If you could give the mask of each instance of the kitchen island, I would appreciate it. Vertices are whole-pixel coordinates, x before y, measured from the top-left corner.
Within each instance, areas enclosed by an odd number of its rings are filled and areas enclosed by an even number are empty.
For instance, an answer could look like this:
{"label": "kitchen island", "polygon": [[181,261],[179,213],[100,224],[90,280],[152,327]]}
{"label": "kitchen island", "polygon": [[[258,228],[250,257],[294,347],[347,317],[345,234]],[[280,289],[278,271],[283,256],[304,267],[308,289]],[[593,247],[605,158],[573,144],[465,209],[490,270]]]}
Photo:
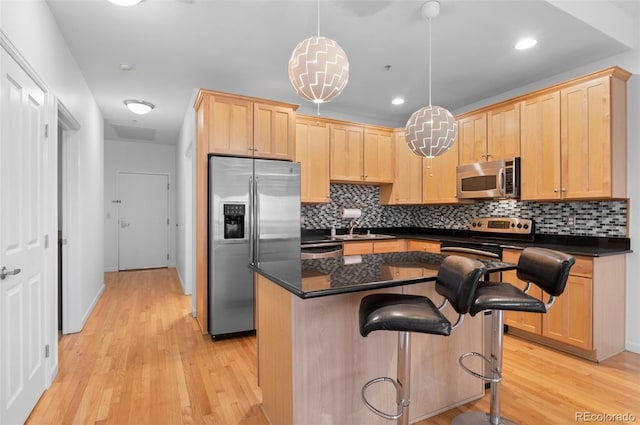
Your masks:
{"label": "kitchen island", "polygon": [[[361,387],[370,379],[381,376],[396,377],[396,352],[397,334],[393,332],[376,332],[364,338],[359,335],[358,312],[360,300],[366,295],[375,292],[416,294],[428,296],[438,305],[442,299],[434,290],[434,280],[444,255],[415,252],[402,252],[308,260],[273,261],[255,266],[258,346],[258,382],[263,394],[263,409],[272,424],[321,424],[325,425],[386,424],[390,423],[368,410],[361,400]],[[457,358],[466,351],[483,351],[483,330],[481,316],[469,317],[449,337],[421,334],[412,334],[412,358],[410,422],[414,422],[484,396],[484,383],[461,370]],[[377,407],[390,412],[395,411],[395,390],[391,384],[382,384],[369,388],[368,397]],[[485,265],[492,271],[511,270],[514,264],[486,261]],[[458,316],[448,305],[442,312],[453,321]]]}

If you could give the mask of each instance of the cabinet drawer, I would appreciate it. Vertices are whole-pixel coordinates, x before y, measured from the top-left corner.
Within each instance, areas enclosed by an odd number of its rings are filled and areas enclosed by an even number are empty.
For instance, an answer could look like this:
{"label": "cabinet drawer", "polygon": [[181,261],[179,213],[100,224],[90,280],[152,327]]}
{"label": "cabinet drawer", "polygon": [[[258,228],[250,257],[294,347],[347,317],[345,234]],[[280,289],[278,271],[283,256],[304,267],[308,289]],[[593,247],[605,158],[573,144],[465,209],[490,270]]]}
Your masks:
{"label": "cabinet drawer", "polygon": [[576,261],[570,271],[570,275],[589,277],[593,277],[593,259],[589,257],[585,257],[575,256]]}
{"label": "cabinet drawer", "polygon": [[373,247],[373,242],[369,241],[360,241],[358,242],[347,242],[343,243],[343,255],[348,256],[348,255],[371,254],[374,252]]}
{"label": "cabinet drawer", "polygon": [[410,251],[419,251],[431,253],[440,253],[440,243],[438,242],[427,241],[413,240],[409,240],[407,250]]}
{"label": "cabinet drawer", "polygon": [[375,241],[373,248],[374,253],[385,253],[402,252],[406,251],[406,240],[402,239],[392,239],[394,240]]}

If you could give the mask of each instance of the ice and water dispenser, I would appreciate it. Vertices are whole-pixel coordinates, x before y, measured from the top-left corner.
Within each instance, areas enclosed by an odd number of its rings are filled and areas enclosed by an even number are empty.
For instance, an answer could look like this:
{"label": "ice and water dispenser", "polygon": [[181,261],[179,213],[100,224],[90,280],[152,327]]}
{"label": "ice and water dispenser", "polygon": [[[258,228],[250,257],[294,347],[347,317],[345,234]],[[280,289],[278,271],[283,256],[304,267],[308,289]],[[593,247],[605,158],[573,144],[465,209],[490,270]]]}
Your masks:
{"label": "ice and water dispenser", "polygon": [[223,204],[224,224],[224,239],[245,239],[245,228],[244,230],[246,204]]}

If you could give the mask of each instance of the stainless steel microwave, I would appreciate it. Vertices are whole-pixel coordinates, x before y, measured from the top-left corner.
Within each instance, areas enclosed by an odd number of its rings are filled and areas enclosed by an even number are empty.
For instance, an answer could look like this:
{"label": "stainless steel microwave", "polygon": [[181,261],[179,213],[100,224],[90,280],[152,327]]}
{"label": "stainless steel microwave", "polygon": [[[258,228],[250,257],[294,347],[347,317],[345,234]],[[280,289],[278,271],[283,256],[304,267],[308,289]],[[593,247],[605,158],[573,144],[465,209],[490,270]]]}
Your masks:
{"label": "stainless steel microwave", "polygon": [[460,165],[456,168],[457,182],[457,195],[458,199],[495,199],[516,198],[520,198],[520,157],[510,159],[491,161]]}

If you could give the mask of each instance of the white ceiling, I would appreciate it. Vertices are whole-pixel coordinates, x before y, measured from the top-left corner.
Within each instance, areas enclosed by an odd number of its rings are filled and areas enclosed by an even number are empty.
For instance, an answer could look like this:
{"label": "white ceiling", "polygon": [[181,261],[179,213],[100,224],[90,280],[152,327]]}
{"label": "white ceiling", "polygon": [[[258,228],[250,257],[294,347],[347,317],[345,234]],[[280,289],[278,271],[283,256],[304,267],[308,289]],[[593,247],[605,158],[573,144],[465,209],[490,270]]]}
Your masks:
{"label": "white ceiling", "polygon": [[[287,66],[290,54],[298,42],[316,34],[316,2],[312,0],[147,0],[134,7],[118,7],[104,0],[47,0],[62,32],[96,99],[105,119],[105,137],[112,140],[143,140],[174,145],[194,90],[199,87],[301,104],[300,113],[315,113],[314,106],[296,95],[287,78]],[[639,29],[640,0],[481,0],[441,0],[441,14],[432,23],[433,103],[454,110],[483,99],[625,51],[633,44],[626,35]],[[335,39],[346,50],[350,63],[350,80],[344,92],[321,109],[323,116],[359,117],[361,121],[393,126],[403,126],[411,113],[427,103],[427,24],[420,14],[422,0],[322,0],[320,4],[321,35]],[[147,116],[135,116],[124,107],[122,100],[132,98],[153,102],[157,107]],[[514,41],[523,36],[535,36],[539,44],[531,50],[518,52],[513,49]],[[406,104],[393,107],[390,102],[394,96],[404,96]],[[121,63],[131,63],[133,70],[125,73],[118,68]]]}

